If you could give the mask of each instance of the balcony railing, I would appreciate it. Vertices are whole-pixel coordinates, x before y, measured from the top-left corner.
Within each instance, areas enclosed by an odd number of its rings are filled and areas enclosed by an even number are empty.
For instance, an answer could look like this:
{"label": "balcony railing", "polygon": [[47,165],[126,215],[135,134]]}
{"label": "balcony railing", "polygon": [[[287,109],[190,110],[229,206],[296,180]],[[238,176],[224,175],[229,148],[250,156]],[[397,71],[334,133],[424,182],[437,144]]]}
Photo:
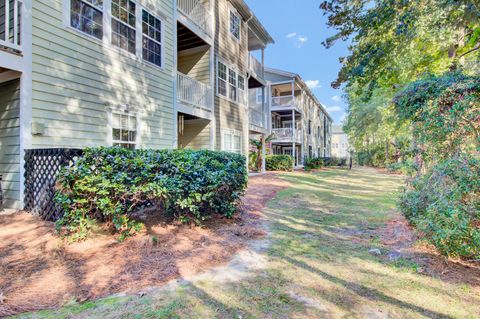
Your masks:
{"label": "balcony railing", "polygon": [[177,74],[177,97],[178,101],[191,106],[207,111],[211,112],[213,108],[212,97],[212,92],[211,87],[192,78],[179,72]]}
{"label": "balcony railing", "polygon": [[259,79],[263,80],[264,78],[264,68],[263,64],[259,61],[251,54],[249,56],[249,68],[253,76]]}
{"label": "balcony railing", "polygon": [[272,129],[272,133],[276,136],[275,137],[274,141],[278,141],[291,142],[295,141],[296,142],[301,142],[301,137],[302,131],[297,129],[295,130],[292,128],[276,128]]}
{"label": "balcony railing", "polygon": [[252,125],[259,128],[266,128],[266,114],[263,112],[252,109],[250,109],[249,112],[249,117],[250,125]]}
{"label": "balcony railing", "polygon": [[212,16],[209,8],[199,0],[177,0],[177,6],[178,10],[190,19],[194,24],[211,37],[213,36],[213,31],[211,19]]}
{"label": "balcony railing", "polygon": [[21,52],[20,26],[21,16],[21,2],[18,0],[0,0],[0,46],[10,48]]}
{"label": "balcony railing", "polygon": [[272,97],[272,108],[280,108],[293,107],[297,104],[294,103],[296,102],[294,96],[281,96],[279,97]]}

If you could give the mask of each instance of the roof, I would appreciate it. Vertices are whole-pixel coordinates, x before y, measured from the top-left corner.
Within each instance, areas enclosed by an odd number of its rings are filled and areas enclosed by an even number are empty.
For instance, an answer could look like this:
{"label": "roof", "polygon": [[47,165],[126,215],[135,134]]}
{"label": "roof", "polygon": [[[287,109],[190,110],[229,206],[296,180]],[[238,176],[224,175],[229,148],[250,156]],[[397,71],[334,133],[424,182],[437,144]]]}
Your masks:
{"label": "roof", "polygon": [[332,126],[332,133],[335,134],[346,134],[343,130],[343,125],[335,124],[333,125]]}
{"label": "roof", "polygon": [[245,2],[244,0],[229,0],[232,4],[238,11],[241,16],[247,21],[248,21],[249,31],[252,31],[257,38],[263,43],[256,45],[252,48],[249,49],[253,50],[260,49],[265,47],[269,44],[275,44],[274,40],[265,28]]}
{"label": "roof", "polygon": [[305,82],[299,74],[277,69],[265,67],[265,72],[270,73],[276,74],[282,76],[288,77],[293,79],[300,83],[302,87],[312,98],[327,116],[331,122],[332,121],[333,121],[329,113],[327,112],[325,107],[318,99],[306,84]]}

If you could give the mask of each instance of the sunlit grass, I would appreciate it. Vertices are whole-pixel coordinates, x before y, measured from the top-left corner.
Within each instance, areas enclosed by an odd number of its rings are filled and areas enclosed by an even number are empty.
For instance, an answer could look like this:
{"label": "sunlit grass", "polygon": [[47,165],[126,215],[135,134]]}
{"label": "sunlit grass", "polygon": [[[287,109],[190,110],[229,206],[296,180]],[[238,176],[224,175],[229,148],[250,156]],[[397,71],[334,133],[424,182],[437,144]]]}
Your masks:
{"label": "sunlit grass", "polygon": [[281,177],[291,183],[291,187],[281,192],[269,204],[265,212],[269,225],[271,243],[265,254],[269,262],[265,269],[253,273],[247,279],[230,283],[220,283],[213,280],[204,280],[180,285],[173,289],[163,290],[140,297],[115,298],[79,305],[72,305],[56,311],[47,311],[22,317],[29,318],[229,318],[463,318],[480,318],[480,297],[477,289],[466,284],[453,284],[420,274],[414,262],[401,258],[394,262],[388,262],[369,253],[369,249],[378,247],[384,249],[373,231],[398,214],[396,210],[396,194],[403,181],[400,177],[380,174],[372,169],[349,170],[326,170],[315,173],[287,173]]}

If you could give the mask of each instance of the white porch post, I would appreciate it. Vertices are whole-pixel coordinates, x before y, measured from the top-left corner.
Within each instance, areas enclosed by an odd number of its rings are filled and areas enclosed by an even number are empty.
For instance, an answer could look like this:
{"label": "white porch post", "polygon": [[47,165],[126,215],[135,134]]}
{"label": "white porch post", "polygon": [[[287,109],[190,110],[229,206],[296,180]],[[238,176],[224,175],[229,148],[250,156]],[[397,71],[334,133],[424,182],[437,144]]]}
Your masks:
{"label": "white porch post", "polygon": [[266,172],[266,137],[268,136],[264,135],[262,137],[262,167],[261,172],[264,173]]}
{"label": "white porch post", "polygon": [[293,108],[292,113],[292,140],[293,138],[292,147],[292,153],[294,162],[293,166],[295,169],[296,163],[296,143],[295,139],[296,133],[296,122],[295,115],[295,111]]}

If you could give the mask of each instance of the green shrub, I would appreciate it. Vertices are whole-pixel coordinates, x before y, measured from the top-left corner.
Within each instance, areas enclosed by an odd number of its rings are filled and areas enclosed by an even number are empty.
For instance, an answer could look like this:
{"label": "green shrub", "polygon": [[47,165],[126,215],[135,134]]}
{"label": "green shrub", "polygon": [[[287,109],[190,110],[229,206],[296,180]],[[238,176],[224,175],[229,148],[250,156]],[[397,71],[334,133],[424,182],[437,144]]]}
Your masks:
{"label": "green shrub", "polygon": [[403,162],[393,163],[387,165],[387,169],[391,172],[398,172],[408,176],[413,176],[418,170],[418,165],[412,160],[410,159]]}
{"label": "green shrub", "polygon": [[425,174],[412,180],[407,187],[401,198],[400,207],[403,213],[426,237],[443,254],[449,256],[480,259],[480,161],[478,157],[463,155],[440,162],[435,165]]}
{"label": "green shrub", "polygon": [[314,169],[318,169],[322,168],[324,164],[324,160],[323,159],[318,157],[319,158],[306,158],[304,162],[305,162],[305,169],[307,170]]}
{"label": "green shrub", "polygon": [[266,169],[269,171],[292,171],[293,169],[294,162],[292,156],[288,155],[268,155],[266,158]]}
{"label": "green shrub", "polygon": [[129,236],[139,230],[139,224],[130,218],[130,214],[147,203],[157,206],[166,212],[182,220],[192,220],[199,223],[213,214],[220,214],[230,218],[236,210],[236,206],[244,192],[247,182],[246,160],[243,155],[221,152],[181,150],[130,150],[119,148],[94,148],[85,150],[84,155],[77,160],[73,166],[63,169],[58,176],[56,200],[64,210],[64,215],[57,223],[58,228],[75,239],[84,239],[94,221],[108,224],[114,232],[120,233],[121,237]]}

